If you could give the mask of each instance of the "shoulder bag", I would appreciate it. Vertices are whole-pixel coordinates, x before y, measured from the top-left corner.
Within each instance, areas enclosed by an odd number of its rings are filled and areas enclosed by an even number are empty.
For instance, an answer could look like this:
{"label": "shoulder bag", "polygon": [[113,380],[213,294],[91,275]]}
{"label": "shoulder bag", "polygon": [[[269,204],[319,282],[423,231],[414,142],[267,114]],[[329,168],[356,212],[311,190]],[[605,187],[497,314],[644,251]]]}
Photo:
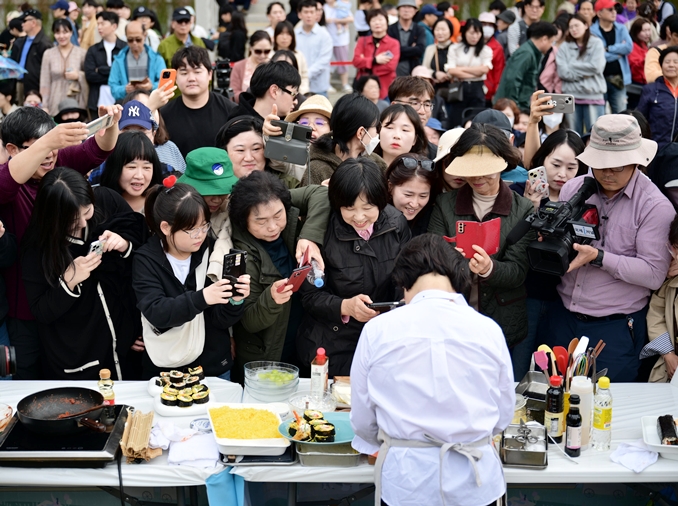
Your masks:
{"label": "shoulder bag", "polygon": [[[456,102],[462,102],[464,99],[463,85],[463,81],[455,80],[451,81],[446,88],[442,88],[437,91],[437,94],[441,96],[445,101],[449,103]],[[439,64],[438,48],[436,46],[434,55],[436,67],[436,71],[440,71]]]}

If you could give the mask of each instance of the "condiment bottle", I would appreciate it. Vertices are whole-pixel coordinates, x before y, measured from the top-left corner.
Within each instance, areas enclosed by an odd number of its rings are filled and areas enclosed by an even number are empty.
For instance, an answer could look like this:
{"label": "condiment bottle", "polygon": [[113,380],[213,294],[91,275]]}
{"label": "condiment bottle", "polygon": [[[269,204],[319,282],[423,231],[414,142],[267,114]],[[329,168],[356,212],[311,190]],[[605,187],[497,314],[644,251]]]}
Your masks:
{"label": "condiment bottle", "polygon": [[111,380],[111,374],[109,369],[101,369],[99,375],[100,375],[100,379],[97,384],[98,388],[104,399],[103,404],[110,407],[104,409],[105,415],[106,416],[101,418],[107,418],[113,420],[115,417],[114,409],[115,403],[115,396],[113,388],[114,384],[113,380]]}
{"label": "condiment bottle", "polygon": [[326,355],[326,352],[324,348],[318,348],[316,357],[311,364],[311,394],[316,397],[322,397],[325,393],[327,388],[328,378],[329,359]]}
{"label": "condiment bottle", "polygon": [[576,394],[570,394],[570,408],[566,418],[566,432],[565,453],[571,457],[576,457],[580,456],[582,435],[582,417],[579,412],[579,396]]}
{"label": "condiment bottle", "polygon": [[582,431],[581,450],[584,451],[588,449],[590,444],[590,438],[593,413],[593,386],[590,378],[583,376],[573,376],[570,391],[571,395],[575,394],[579,396],[580,400],[579,407],[580,414],[582,418]]}
{"label": "condiment bottle", "polygon": [[547,392],[546,403],[546,407],[544,419],[544,424],[549,435],[557,443],[561,443],[564,430],[563,395],[562,380],[560,376],[550,376],[550,386]]}
{"label": "condiment bottle", "polygon": [[609,389],[610,383],[609,378],[604,376],[599,379],[597,392],[594,398],[594,418],[591,444],[596,450],[605,451],[610,449],[612,412],[612,397]]}

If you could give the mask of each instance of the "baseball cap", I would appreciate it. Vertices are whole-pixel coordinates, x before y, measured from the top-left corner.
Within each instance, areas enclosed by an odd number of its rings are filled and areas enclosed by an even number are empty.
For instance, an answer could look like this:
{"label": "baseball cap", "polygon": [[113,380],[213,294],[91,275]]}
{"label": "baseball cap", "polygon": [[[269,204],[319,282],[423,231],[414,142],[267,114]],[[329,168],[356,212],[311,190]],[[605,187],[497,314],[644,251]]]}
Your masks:
{"label": "baseball cap", "polygon": [[33,17],[37,19],[42,20],[43,18],[42,14],[39,10],[35,9],[30,9],[25,11],[21,14],[20,19],[23,20],[27,17]]}
{"label": "baseball cap", "polygon": [[407,6],[417,8],[416,1],[414,0],[399,0],[397,6],[397,8],[404,7],[402,6]]}
{"label": "baseball cap", "polygon": [[427,122],[425,126],[426,126],[442,134],[446,132],[447,131],[442,125],[440,121],[436,118],[430,118]]}
{"label": "baseball cap", "polygon": [[172,20],[175,21],[189,20],[191,19],[191,15],[189,11],[185,8],[183,7],[179,7],[174,10],[172,16]]}
{"label": "baseball cap", "polygon": [[513,133],[512,125],[510,120],[503,112],[492,109],[487,109],[477,114],[472,121],[472,124],[486,124],[494,126],[510,134]]}
{"label": "baseball cap", "polygon": [[516,17],[515,13],[511,10],[507,9],[501,13],[496,16],[496,19],[501,20],[510,25],[514,23],[516,19]]}
{"label": "baseball cap", "polygon": [[78,6],[75,1],[69,1],[68,3],[69,7],[68,12],[78,11],[80,10]]}
{"label": "baseball cap", "polygon": [[595,12],[599,12],[601,10],[614,8],[614,6],[618,3],[613,0],[596,0],[594,8]]}
{"label": "baseball cap", "polygon": [[140,7],[135,8],[130,19],[135,20],[139,17],[151,17],[151,12],[147,7],[143,6],[138,6]]}
{"label": "baseball cap", "polygon": [[136,100],[133,100],[124,105],[119,125],[120,130],[133,125],[139,126],[147,130],[152,130],[154,126],[154,122],[152,118],[150,109],[147,106]]}
{"label": "baseball cap", "polygon": [[223,149],[211,147],[202,147],[189,152],[186,158],[186,171],[176,182],[188,184],[194,187],[202,196],[225,195],[231,194],[232,187],[238,180],[233,171],[233,167],[227,152]]}
{"label": "baseball cap", "polygon": [[442,11],[437,10],[436,6],[435,6],[431,4],[427,4],[422,7],[420,11],[422,15],[433,14],[437,16],[442,16]]}
{"label": "baseball cap", "polygon": [[51,5],[50,8],[52,10],[60,9],[65,10],[67,13],[69,9],[69,4],[67,0],[58,0],[58,1]]}

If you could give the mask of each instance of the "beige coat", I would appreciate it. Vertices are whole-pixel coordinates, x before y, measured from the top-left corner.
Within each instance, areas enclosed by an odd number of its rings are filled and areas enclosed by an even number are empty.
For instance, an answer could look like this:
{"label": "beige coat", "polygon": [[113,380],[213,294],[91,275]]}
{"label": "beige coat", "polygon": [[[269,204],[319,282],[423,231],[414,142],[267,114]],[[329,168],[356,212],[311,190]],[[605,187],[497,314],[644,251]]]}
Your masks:
{"label": "beige coat", "polygon": [[[650,341],[667,332],[675,346],[676,338],[675,332],[676,326],[676,317],[678,314],[678,276],[668,280],[652,295],[647,316],[648,336]],[[652,370],[649,378],[649,382],[669,382],[663,357],[660,356],[657,361]]]}
{"label": "beige coat", "polygon": [[[40,79],[40,92],[43,98],[43,103],[47,108],[50,115],[56,115],[58,111],[58,103],[67,98],[74,98],[78,103],[79,107],[86,110],[89,90],[84,71],[85,50],[77,46],[73,46],[66,59],[62,57],[58,45],[45,51],[42,61]],[[78,72],[79,77],[77,81],[68,80],[63,76],[68,68]]]}

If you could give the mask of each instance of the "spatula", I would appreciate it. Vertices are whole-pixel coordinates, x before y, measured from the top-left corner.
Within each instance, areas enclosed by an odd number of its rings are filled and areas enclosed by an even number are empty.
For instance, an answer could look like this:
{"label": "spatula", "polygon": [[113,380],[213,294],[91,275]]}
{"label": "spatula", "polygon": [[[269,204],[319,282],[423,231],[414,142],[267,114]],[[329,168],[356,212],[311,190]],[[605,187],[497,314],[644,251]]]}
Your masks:
{"label": "spatula", "polygon": [[570,342],[568,348],[568,353],[574,355],[574,352],[579,342],[579,339],[575,337]]}
{"label": "spatula", "polygon": [[555,355],[558,368],[560,374],[564,376],[565,374],[568,362],[568,352],[564,347],[560,346],[555,346],[553,349],[554,355]]}
{"label": "spatula", "polygon": [[582,354],[585,353],[589,343],[589,338],[585,336],[582,336],[577,345],[573,354],[573,356],[576,362],[577,357]]}
{"label": "spatula", "polygon": [[550,365],[548,374],[553,375],[558,375],[558,371],[555,370],[556,362],[556,357],[551,348],[547,345],[543,344],[538,347],[538,351],[542,351],[546,353],[549,360]]}
{"label": "spatula", "polygon": [[535,362],[541,369],[544,373],[546,377],[547,384],[550,384],[549,378],[550,374],[549,369],[549,362],[547,354],[543,351],[536,351],[534,355]]}

